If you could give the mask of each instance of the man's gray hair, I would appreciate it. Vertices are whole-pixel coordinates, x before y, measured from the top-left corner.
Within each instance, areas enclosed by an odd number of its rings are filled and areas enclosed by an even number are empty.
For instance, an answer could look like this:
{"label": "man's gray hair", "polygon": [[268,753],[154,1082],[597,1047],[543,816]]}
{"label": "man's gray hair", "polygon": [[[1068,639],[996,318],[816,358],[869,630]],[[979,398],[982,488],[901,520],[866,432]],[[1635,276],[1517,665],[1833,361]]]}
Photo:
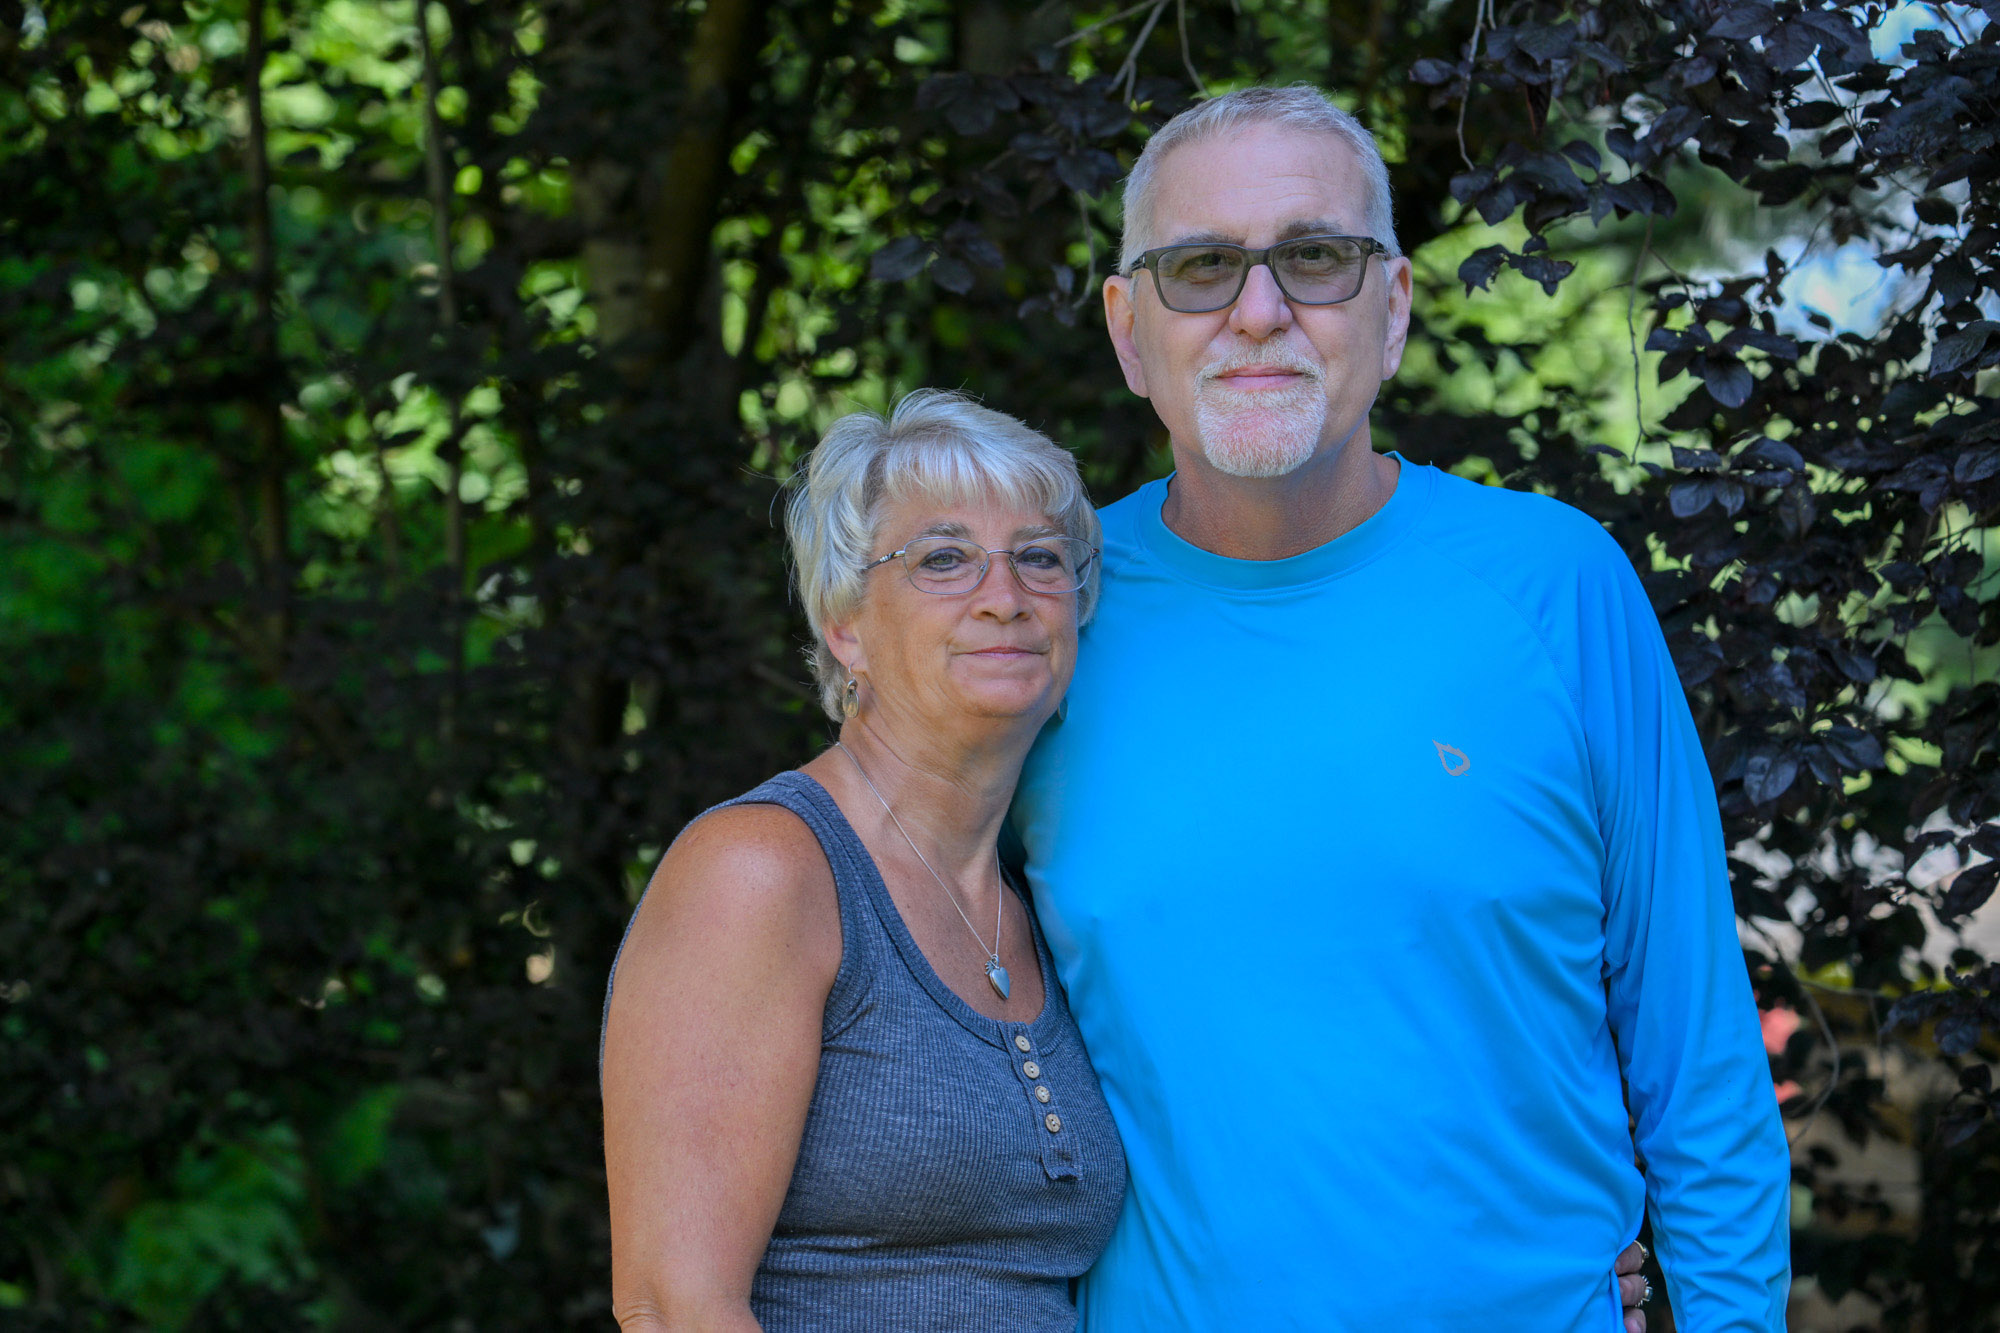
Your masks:
{"label": "man's gray hair", "polygon": [[[838,723],[846,672],[827,644],[826,628],[852,615],[864,601],[882,512],[886,505],[920,497],[949,506],[996,502],[1039,512],[1065,535],[1101,546],[1101,529],[1072,454],[1018,420],[950,390],[917,390],[904,397],[885,418],[864,410],[839,418],[793,476],[786,525],[797,590],[815,640],[809,650],[823,708]],[[1100,561],[1091,561],[1077,599],[1078,625],[1088,622],[1099,592]]]}
{"label": "man's gray hair", "polygon": [[1251,87],[1196,104],[1168,121],[1149,140],[1127,178],[1123,194],[1124,229],[1119,271],[1129,275],[1141,253],[1157,244],[1153,232],[1153,214],[1159,165],[1173,149],[1183,144],[1255,125],[1271,124],[1336,138],[1352,149],[1360,163],[1368,188],[1364,219],[1369,233],[1393,254],[1401,254],[1394,232],[1392,199],[1386,166],[1372,133],[1312,85],[1299,83],[1284,87]]}

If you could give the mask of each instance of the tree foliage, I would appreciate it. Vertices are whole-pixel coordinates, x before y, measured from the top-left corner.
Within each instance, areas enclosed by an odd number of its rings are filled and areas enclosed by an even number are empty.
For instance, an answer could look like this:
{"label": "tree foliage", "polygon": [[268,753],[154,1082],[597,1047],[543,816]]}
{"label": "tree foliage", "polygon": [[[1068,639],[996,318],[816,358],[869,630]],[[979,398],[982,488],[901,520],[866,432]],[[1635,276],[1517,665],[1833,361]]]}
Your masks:
{"label": "tree foliage", "polygon": [[[1715,768],[1760,1002],[1804,1019],[1773,1060],[1800,1143],[1798,1268],[1832,1298],[1860,1292],[1886,1328],[1993,1328],[2000,1180],[1992,1074],[2000,968],[1953,933],[1989,902],[2000,870],[2000,596],[1996,596],[2000,7],[1787,0],[1076,3],[742,0],[632,7],[585,0],[143,0],[126,8],[0,2],[0,1162],[0,1309],[34,1327],[601,1327],[609,1304],[594,1060],[601,978],[638,885],[682,821],[807,753],[818,733],[769,512],[775,483],[831,416],[924,383],[969,387],[1074,446],[1103,501],[1167,466],[1158,424],[1123,388],[1094,311],[1117,231],[1113,186],[1150,129],[1203,91],[1270,79],[1320,82],[1382,132],[1419,288],[1417,340],[1377,419],[1406,456],[1567,498],[1605,521],[1649,579]],[[1811,310],[1809,280],[1836,259],[1874,269],[1878,313]],[[1869,1195],[1853,1163],[1886,1142],[1918,1164],[1913,1206]]]}

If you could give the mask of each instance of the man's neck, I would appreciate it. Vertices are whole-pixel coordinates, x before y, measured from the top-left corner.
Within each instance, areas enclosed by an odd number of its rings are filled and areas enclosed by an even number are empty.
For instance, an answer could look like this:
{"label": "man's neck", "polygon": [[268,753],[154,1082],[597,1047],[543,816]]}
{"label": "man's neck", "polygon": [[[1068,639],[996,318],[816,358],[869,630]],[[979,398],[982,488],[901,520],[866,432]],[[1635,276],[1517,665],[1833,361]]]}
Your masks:
{"label": "man's neck", "polygon": [[1275,478],[1242,478],[1219,472],[1196,451],[1174,446],[1178,467],[1160,514],[1167,527],[1187,542],[1217,555],[1240,560],[1275,560],[1295,556],[1333,540],[1371,518],[1394,494],[1400,467],[1396,460],[1375,453],[1365,427],[1343,444],[1329,449],[1289,475]]}

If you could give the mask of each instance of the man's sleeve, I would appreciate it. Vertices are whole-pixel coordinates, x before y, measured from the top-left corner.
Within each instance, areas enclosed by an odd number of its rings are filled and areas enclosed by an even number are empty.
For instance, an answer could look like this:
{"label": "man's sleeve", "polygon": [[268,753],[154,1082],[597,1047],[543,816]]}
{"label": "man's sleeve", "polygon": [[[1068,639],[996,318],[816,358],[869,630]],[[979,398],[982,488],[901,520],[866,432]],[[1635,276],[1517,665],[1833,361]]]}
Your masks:
{"label": "man's sleeve", "polygon": [[1684,1333],[1776,1333],[1784,1329],[1789,1282],[1790,1160],[1736,930],[1715,793],[1684,695],[1651,606],[1623,554],[1606,538],[1601,562],[1580,574],[1578,612],[1579,686],[1605,856],[1605,971],[1610,1023],[1628,1085],[1657,1251],[1668,1280],[1677,1326]]}

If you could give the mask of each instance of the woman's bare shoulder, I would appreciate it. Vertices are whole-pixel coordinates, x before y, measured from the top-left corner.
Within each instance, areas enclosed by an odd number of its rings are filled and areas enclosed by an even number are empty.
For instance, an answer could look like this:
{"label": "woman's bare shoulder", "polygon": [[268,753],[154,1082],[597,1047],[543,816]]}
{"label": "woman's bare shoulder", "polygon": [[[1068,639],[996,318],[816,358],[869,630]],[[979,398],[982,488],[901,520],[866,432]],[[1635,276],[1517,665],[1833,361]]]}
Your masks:
{"label": "woman's bare shoulder", "polygon": [[636,916],[626,950],[646,952],[656,947],[806,950],[830,977],[838,965],[840,942],[838,901],[831,871],[816,836],[798,816],[779,805],[749,804],[712,811],[688,826],[662,859]]}

